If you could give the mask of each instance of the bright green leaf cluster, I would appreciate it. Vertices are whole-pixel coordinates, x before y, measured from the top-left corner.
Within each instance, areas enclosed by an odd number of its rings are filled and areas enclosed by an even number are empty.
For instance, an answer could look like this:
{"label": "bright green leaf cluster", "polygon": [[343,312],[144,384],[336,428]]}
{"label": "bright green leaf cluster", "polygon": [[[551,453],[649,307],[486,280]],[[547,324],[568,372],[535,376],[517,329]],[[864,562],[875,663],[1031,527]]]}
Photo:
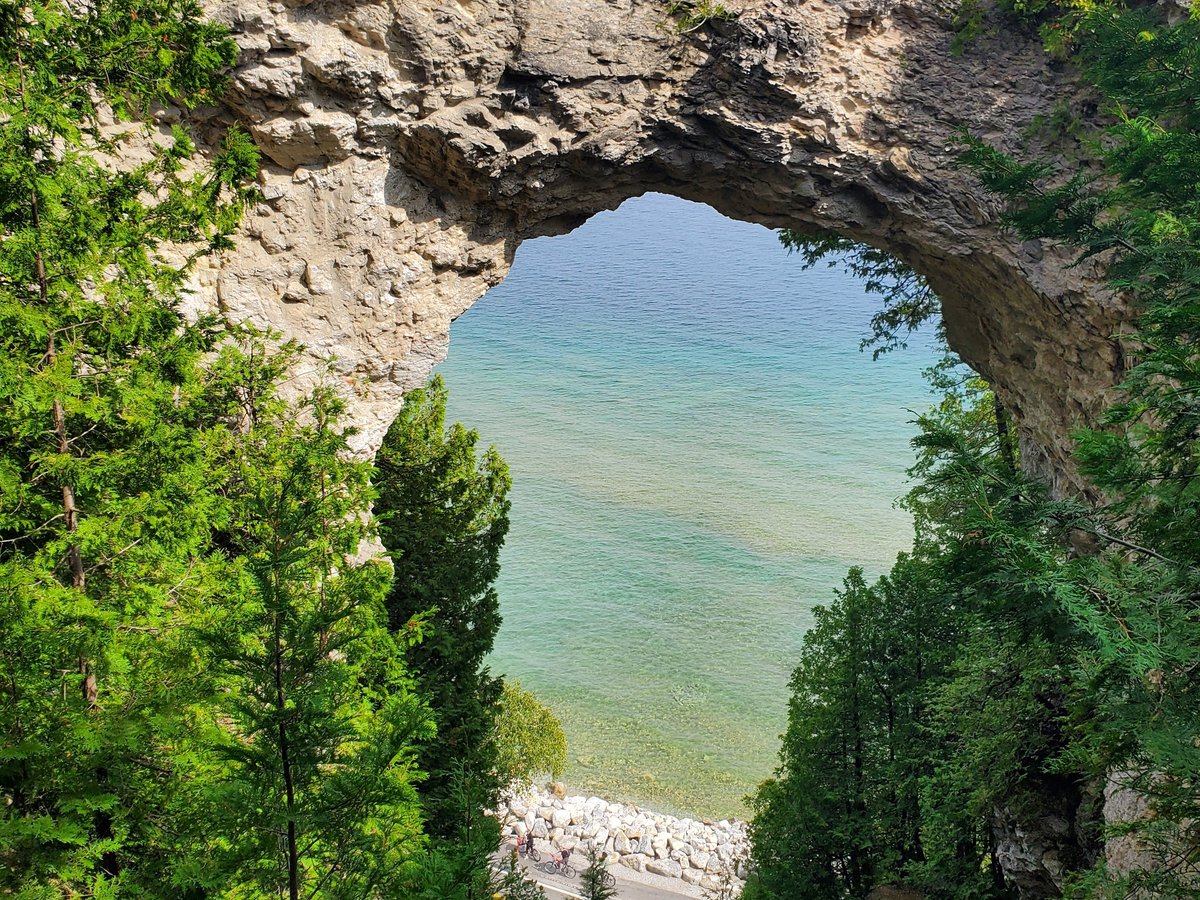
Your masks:
{"label": "bright green leaf cluster", "polygon": [[498,755],[498,769],[507,784],[516,781],[529,781],[540,776],[558,779],[566,768],[567,743],[561,723],[551,710],[538,701],[532,693],[522,688],[519,682],[505,679],[497,718],[495,739]]}

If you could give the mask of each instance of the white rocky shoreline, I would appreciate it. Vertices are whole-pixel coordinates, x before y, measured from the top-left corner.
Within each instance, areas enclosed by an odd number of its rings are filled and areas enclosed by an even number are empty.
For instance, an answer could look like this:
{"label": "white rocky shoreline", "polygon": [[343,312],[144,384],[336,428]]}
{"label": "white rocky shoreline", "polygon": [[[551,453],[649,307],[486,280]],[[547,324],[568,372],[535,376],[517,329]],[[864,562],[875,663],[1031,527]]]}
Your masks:
{"label": "white rocky shoreline", "polygon": [[635,871],[680,879],[687,884],[717,890],[727,876],[736,891],[746,876],[747,824],[741,821],[679,818],[596,797],[566,796],[559,786],[548,790],[533,786],[511,790],[496,812],[505,839],[522,838],[531,830],[535,839],[548,840],[552,846],[577,848],[581,852],[591,845],[609,856],[610,866],[615,861]]}

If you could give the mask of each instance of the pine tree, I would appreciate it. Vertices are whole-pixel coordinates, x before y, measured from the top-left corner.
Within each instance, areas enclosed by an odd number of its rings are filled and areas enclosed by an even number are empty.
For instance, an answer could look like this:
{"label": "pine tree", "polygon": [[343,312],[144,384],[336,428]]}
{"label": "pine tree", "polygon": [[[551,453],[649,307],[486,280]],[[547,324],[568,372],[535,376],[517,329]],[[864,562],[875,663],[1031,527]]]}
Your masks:
{"label": "pine tree", "polygon": [[498,891],[497,882],[502,881],[493,870],[494,858],[500,845],[500,826],[488,806],[491,794],[491,782],[472,774],[460,760],[451,764],[442,810],[450,815],[453,829],[450,835],[433,840],[425,853],[413,857],[405,868],[403,886],[405,900],[491,900]]}
{"label": "pine tree", "polygon": [[[70,4],[50,0],[0,1],[0,633],[0,793],[0,892],[27,891],[23,896],[112,893],[121,885],[162,896],[173,893],[161,884],[161,805],[178,789],[182,774],[173,755],[189,736],[187,706],[199,696],[183,621],[207,593],[207,505],[202,456],[179,413],[181,400],[197,389],[195,361],[212,343],[210,327],[185,324],[176,307],[195,259],[227,246],[257,164],[247,140],[234,133],[209,165],[192,164],[193,144],[181,129],[161,137],[138,125],[99,129],[103,109],[123,120],[161,103],[189,107],[213,98],[236,51],[219,28],[203,23],[197,4],[172,0]],[[128,140],[144,141],[150,148],[146,162],[120,167],[114,161]]]}
{"label": "pine tree", "polygon": [[381,561],[351,562],[367,532],[371,466],[351,459],[339,418],[344,405],[323,387],[298,402],[284,402],[273,389],[294,359],[294,344],[273,353],[260,336],[245,332],[240,346],[227,346],[211,369],[207,438],[212,476],[221,486],[220,542],[228,551],[231,571],[218,600],[221,609],[205,629],[205,642],[221,694],[208,730],[216,743],[213,784],[207,799],[216,830],[204,856],[190,861],[198,883],[225,896],[374,897],[394,895],[400,866],[422,847],[412,747],[431,733],[428,712],[417,699],[402,664],[406,643],[419,640],[422,623],[414,619],[395,635],[388,631],[383,604],[391,574]]}
{"label": "pine tree", "polygon": [[499,603],[493,583],[499,572],[499,555],[508,527],[510,477],[506,466],[493,447],[477,457],[478,434],[459,425],[446,428],[446,389],[439,376],[427,388],[408,393],[400,415],[389,430],[376,461],[378,499],[375,506],[381,537],[395,567],[395,578],[386,602],[393,629],[415,616],[430,611],[430,636],[410,653],[412,669],[436,714],[438,736],[421,751],[420,764],[428,777],[421,787],[430,834],[450,838],[456,833],[459,813],[451,796],[451,781],[459,765],[477,785],[486,786],[482,809],[494,806],[499,785],[494,730],[502,683],[484,665],[500,624]]}
{"label": "pine tree", "polygon": [[[977,378],[955,379],[944,365],[931,373],[949,393],[920,423],[917,462],[909,474],[919,480],[904,504],[914,513],[917,535],[912,553],[901,554],[889,573],[868,586],[860,570],[852,570],[833,604],[818,610],[792,680],[788,725],[775,778],[761,786],[755,800],[748,898],[865,896],[881,885],[903,883],[937,896],[971,898],[1006,896],[998,867],[988,866],[994,823],[1006,810],[1044,794],[1070,797],[1068,817],[1082,806],[1075,774],[1063,761],[1069,742],[1068,710],[1080,710],[1069,662],[1079,650],[1079,637],[1044,581],[1065,558],[1054,516],[1066,509],[1045,500],[1037,486],[1017,475],[991,393]],[[1064,846],[1060,856],[1068,867],[1083,864]]]}
{"label": "pine tree", "polygon": [[1092,543],[1094,552],[1068,558],[1042,575],[1067,617],[1087,633],[1092,643],[1076,660],[1091,701],[1073,754],[1099,780],[1120,772],[1123,783],[1143,793],[1151,812],[1129,826],[1158,863],[1117,879],[1098,871],[1093,886],[1098,896],[1196,896],[1199,799],[1194,787],[1200,775],[1200,752],[1195,744],[1196,710],[1200,708],[1200,632],[1194,600],[1200,590],[1200,506],[1196,502],[1200,456],[1200,350],[1200,193],[1200,19],[1195,15],[1171,23],[1162,9],[1105,3],[1082,5],[1053,27],[1113,116],[1114,123],[1096,144],[1099,156],[1093,169],[1066,172],[1053,160],[1018,161],[972,138],[962,158],[990,189],[1010,203],[1007,221],[1022,237],[1062,241],[1107,264],[1112,288],[1137,310],[1137,332],[1122,342],[1130,365],[1118,399],[1099,426],[1079,434],[1080,469],[1103,493],[1098,504],[1063,517]]}
{"label": "pine tree", "polygon": [[493,884],[492,900],[546,900],[546,893],[539,884],[528,876],[520,862],[515,849],[507,857]]}

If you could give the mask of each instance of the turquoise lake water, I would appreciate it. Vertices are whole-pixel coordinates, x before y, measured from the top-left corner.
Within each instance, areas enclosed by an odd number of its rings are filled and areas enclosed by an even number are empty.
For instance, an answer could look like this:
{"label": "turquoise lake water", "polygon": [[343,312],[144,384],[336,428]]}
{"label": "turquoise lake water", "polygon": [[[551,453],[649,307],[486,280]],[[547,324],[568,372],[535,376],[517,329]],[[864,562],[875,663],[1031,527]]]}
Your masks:
{"label": "turquoise lake water", "polygon": [[851,564],[879,574],[911,543],[911,523],[892,503],[904,493],[914,415],[932,402],[920,372],[935,359],[930,339],[874,362],[857,347],[877,302],[850,276],[824,266],[805,272],[768,229],[727,219],[705,206],[650,194],[595,217],[570,235],[529,241],[520,248],[510,276],[453,325],[448,361],[440,368],[451,390],[450,414],[496,445],[513,469],[512,518],[499,585],[504,620],[490,665],[535,691],[562,719],[569,739],[568,787],[689,815],[745,815],[742,798],[772,772],[786,718],[787,684],[815,605],[828,601]]}

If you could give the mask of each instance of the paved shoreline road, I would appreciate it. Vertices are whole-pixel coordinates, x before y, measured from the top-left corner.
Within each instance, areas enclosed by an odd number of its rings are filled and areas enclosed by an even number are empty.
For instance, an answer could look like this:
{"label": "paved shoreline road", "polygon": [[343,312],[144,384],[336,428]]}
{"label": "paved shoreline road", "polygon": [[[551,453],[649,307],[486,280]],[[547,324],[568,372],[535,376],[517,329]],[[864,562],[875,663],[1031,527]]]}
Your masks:
{"label": "paved shoreline road", "polygon": [[[694,889],[682,883],[673,884],[674,880],[652,875],[635,873],[619,865],[610,870],[616,878],[619,900],[695,900],[700,894]],[[535,864],[522,857],[521,864],[529,875],[546,889],[549,900],[580,900],[578,875],[572,879],[544,873],[537,869]],[[543,861],[556,851],[545,842],[538,841]],[[577,852],[572,858],[571,865],[578,872],[587,864]],[[505,847],[505,852],[511,852],[512,844]]]}

